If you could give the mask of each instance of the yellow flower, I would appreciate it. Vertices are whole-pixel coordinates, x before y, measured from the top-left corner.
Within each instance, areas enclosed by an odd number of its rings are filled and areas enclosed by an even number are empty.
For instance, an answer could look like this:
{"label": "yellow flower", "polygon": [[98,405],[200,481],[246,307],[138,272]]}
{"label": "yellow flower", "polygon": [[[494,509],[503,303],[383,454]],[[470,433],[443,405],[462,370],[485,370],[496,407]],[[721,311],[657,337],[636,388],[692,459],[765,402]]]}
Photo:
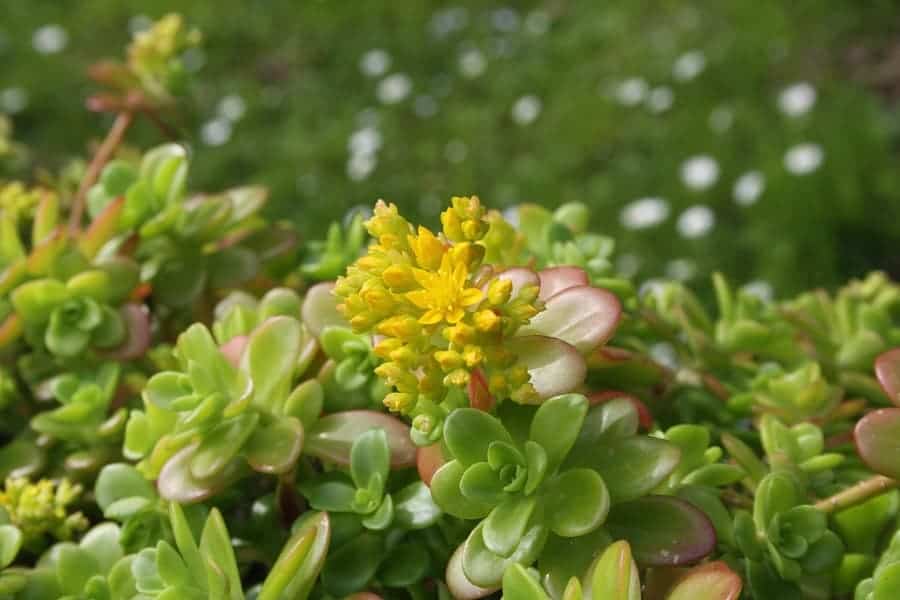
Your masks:
{"label": "yellow flower", "polygon": [[433,273],[420,269],[414,270],[415,279],[424,288],[404,294],[416,307],[427,310],[419,319],[420,324],[433,325],[442,322],[456,324],[464,317],[466,309],[479,303],[484,298],[481,290],[467,286],[469,273],[464,263],[454,259],[454,253],[444,253],[438,271]]}

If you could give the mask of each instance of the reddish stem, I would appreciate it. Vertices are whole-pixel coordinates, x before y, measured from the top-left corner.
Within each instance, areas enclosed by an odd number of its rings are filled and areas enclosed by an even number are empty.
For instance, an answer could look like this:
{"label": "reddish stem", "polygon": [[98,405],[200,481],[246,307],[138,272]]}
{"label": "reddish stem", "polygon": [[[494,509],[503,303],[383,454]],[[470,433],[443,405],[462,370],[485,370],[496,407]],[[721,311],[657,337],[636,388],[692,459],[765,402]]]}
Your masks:
{"label": "reddish stem", "polygon": [[69,222],[69,230],[74,234],[79,232],[84,211],[87,192],[97,180],[102,170],[124,138],[125,133],[133,122],[134,114],[128,110],[119,113],[102,144],[93,157],[81,182],[72,203]]}

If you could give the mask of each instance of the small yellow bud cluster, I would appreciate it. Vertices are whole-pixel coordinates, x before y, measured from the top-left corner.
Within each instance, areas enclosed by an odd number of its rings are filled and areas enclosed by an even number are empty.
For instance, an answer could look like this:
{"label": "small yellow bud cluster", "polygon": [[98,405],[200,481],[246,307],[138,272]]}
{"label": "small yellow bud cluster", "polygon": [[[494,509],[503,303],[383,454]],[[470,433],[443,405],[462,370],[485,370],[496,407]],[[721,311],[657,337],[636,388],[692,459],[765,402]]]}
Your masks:
{"label": "small yellow bud cluster", "polygon": [[524,286],[514,295],[512,282],[493,277],[496,268],[483,265],[486,249],[482,240],[492,227],[477,197],[455,197],[441,216],[443,230],[437,234],[424,227],[415,228],[399,214],[396,206],[379,201],[366,227],[375,242],[335,285],[335,292],[341,300],[340,309],[356,332],[370,332],[381,336],[373,351],[384,361],[375,372],[394,389],[384,400],[389,409],[418,417],[420,424],[433,423],[426,410],[441,404],[451,388],[466,388],[475,369],[483,373],[491,391],[498,399],[508,398],[528,403],[535,395],[527,370],[506,347],[508,339],[540,310],[537,286]]}
{"label": "small yellow bud cluster", "polygon": [[68,514],[68,506],[76,501],[82,492],[81,486],[64,479],[58,483],[44,478],[34,484],[23,478],[11,478],[6,480],[5,487],[0,493],[0,508],[6,511],[12,524],[16,526],[22,531],[27,544],[37,544],[46,535],[65,541],[73,538],[74,534],[87,528],[88,522],[85,516],[79,512]]}
{"label": "small yellow bud cluster", "polygon": [[164,96],[169,92],[165,88],[165,82],[172,74],[174,60],[186,50],[201,43],[201,35],[199,30],[187,27],[180,15],[171,13],[158,20],[149,29],[136,33],[128,49],[128,65],[133,72],[149,89],[155,95]]}

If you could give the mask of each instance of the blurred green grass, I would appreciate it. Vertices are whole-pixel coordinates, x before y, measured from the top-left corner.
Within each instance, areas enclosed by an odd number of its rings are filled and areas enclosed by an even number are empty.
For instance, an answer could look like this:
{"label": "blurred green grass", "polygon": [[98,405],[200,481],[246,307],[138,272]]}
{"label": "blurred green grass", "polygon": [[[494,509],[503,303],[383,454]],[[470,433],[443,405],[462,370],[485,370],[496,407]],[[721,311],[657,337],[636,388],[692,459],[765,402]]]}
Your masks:
{"label": "blurred green grass", "polygon": [[[205,34],[204,50],[191,58],[198,71],[185,113],[174,120],[197,150],[191,177],[195,189],[218,189],[250,181],[271,187],[273,213],[293,219],[308,237],[322,236],[327,222],[383,196],[429,224],[450,196],[476,193],[490,205],[502,207],[527,200],[551,206],[578,200],[592,206],[594,229],[617,239],[621,270],[642,276],[705,280],[711,270],[721,270],[739,282],[763,281],[784,295],[813,286],[831,286],[875,267],[900,273],[900,179],[896,170],[897,117],[885,101],[859,82],[866,67],[847,58],[862,47],[871,57],[891,42],[900,9],[893,2],[732,0],[726,2],[565,0],[508,3],[415,1],[341,3],[280,0],[8,2],[0,19],[0,109],[12,113],[16,139],[32,146],[34,164],[58,166],[101,134],[109,119],[85,112],[83,102],[92,89],[84,71],[94,59],[120,55],[132,29],[169,11],[179,11]],[[637,199],[662,198],[666,219],[637,230],[623,225],[623,210]],[[698,155],[714,159],[717,174],[704,190],[686,184],[681,174],[687,160]],[[750,171],[763,188],[750,206],[735,203],[734,185]],[[129,139],[145,147],[160,141],[159,133],[144,123]],[[798,147],[809,173],[795,174],[785,164],[788,152]],[[793,86],[795,110],[815,102],[793,117],[778,106],[782,93]]]}

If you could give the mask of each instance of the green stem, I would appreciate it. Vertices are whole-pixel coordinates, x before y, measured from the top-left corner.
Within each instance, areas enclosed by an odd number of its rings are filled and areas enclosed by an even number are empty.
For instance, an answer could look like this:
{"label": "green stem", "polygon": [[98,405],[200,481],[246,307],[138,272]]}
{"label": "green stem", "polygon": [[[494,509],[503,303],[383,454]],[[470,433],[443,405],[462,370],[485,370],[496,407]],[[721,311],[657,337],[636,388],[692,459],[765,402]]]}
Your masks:
{"label": "green stem", "polygon": [[825,513],[839,512],[845,509],[855,506],[900,486],[900,481],[880,475],[872,477],[827,498],[821,500],[815,504],[816,508]]}

